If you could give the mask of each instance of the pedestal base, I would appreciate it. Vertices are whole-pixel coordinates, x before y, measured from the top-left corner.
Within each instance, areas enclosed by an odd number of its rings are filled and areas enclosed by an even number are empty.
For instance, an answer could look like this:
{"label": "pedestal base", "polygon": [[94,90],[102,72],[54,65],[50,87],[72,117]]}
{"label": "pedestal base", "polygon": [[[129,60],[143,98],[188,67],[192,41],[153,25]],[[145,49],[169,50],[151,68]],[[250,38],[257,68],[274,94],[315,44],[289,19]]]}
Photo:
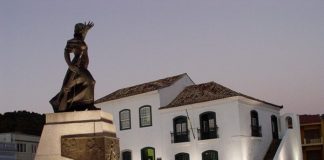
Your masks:
{"label": "pedestal base", "polygon": [[113,118],[111,114],[99,110],[97,111],[91,111],[69,112],[46,114],[46,121],[38,147],[35,160],[107,160],[119,160],[119,142],[116,136],[116,130],[113,124]]}

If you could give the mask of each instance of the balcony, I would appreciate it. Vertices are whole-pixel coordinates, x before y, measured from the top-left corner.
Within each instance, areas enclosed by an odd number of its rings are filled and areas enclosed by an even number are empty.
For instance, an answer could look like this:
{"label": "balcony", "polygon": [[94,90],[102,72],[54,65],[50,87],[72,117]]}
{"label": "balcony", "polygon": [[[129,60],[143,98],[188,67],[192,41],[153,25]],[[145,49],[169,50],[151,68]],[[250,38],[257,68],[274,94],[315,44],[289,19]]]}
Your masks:
{"label": "balcony", "polygon": [[1,151],[10,152],[16,152],[17,151],[16,146],[17,145],[13,143],[9,143],[1,142],[0,145],[0,151],[3,152]]}
{"label": "balcony", "polygon": [[190,141],[190,132],[188,131],[184,132],[176,132],[174,135],[174,132],[169,133],[171,134],[171,143],[175,143],[188,142]]}
{"label": "balcony", "polygon": [[251,130],[253,138],[254,137],[262,137],[262,130],[261,126],[257,126],[251,125]]}
{"label": "balcony", "polygon": [[302,146],[307,146],[318,145],[322,145],[323,143],[323,137],[317,137],[313,138],[304,138]]}
{"label": "balcony", "polygon": [[219,138],[218,133],[218,128],[217,126],[215,127],[206,129],[208,130],[206,131],[202,131],[201,129],[197,128],[198,138],[198,140],[213,139]]}

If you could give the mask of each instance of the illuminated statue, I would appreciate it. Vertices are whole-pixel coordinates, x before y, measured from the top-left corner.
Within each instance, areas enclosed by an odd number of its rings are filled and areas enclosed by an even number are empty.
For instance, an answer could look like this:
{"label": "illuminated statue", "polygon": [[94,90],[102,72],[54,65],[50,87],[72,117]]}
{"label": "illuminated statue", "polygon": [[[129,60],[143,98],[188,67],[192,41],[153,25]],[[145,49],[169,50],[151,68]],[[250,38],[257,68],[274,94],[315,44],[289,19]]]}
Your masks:
{"label": "illuminated statue", "polygon": [[[69,67],[65,76],[61,90],[57,95],[50,100],[50,102],[55,112],[77,111],[84,110],[95,110],[99,109],[94,106],[94,89],[95,81],[90,73],[87,68],[89,63],[88,52],[87,44],[84,42],[87,32],[95,25],[91,22],[86,23],[79,23],[75,25],[74,35],[73,39],[67,41],[64,54],[65,60],[68,66]],[[75,54],[71,61],[70,54]]]}

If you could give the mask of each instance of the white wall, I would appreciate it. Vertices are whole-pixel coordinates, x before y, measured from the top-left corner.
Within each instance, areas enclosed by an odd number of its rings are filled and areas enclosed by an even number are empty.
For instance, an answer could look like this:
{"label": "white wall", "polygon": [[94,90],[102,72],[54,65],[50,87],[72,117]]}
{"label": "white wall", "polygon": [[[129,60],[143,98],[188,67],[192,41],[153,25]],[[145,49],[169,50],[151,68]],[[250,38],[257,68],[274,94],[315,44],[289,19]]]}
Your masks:
{"label": "white wall", "polygon": [[163,89],[159,90],[160,100],[160,106],[163,107],[167,105],[186,87],[190,85],[193,85],[194,83],[186,73],[183,77],[170,86],[165,88],[161,88]]}
{"label": "white wall", "polygon": [[[167,109],[161,110],[161,115],[162,132],[162,136],[161,138],[165,139],[163,146],[164,150],[166,154],[164,159],[174,159],[175,154],[182,152],[189,153],[190,155],[190,159],[201,159],[201,155],[203,151],[210,150],[214,150],[218,151],[219,159],[232,159],[233,154],[238,146],[239,142],[233,141],[231,140],[235,133],[239,132],[238,108],[237,102],[229,98],[229,99],[218,101],[212,101],[178,107]],[[203,140],[198,140],[197,128],[200,128],[200,124],[199,115],[207,111],[211,111],[216,113],[216,121],[218,128],[218,132],[219,138],[215,139]],[[186,116],[186,108],[191,122],[193,131],[195,135],[195,140],[193,137],[192,130],[188,121],[188,128],[190,131],[190,142],[175,143],[171,144],[171,137],[170,132],[173,132],[173,119],[181,115]],[[230,152],[230,150],[231,154],[225,154]]]}
{"label": "white wall", "polygon": [[[280,145],[274,158],[274,160],[284,160],[289,159],[300,160],[302,159],[302,155],[301,140],[300,129],[299,116],[295,114],[289,113],[285,113],[287,114],[282,115],[280,119],[281,125],[281,133],[282,141]],[[287,117],[291,117],[292,119],[292,127],[294,128],[290,129],[288,128]]]}
{"label": "white wall", "polygon": [[303,160],[301,147],[300,140],[296,132],[292,129],[288,129],[285,134],[279,147],[274,158],[274,160]]}
{"label": "white wall", "polygon": [[[160,97],[158,91],[154,91],[142,94],[102,103],[96,105],[103,110],[112,113],[115,118],[114,122],[117,129],[117,135],[120,139],[120,145],[121,151],[128,150],[132,151],[132,156],[134,160],[139,160],[141,155],[140,150],[145,147],[151,147],[155,148],[155,156],[164,159],[170,160],[174,159],[175,154],[183,152],[189,153],[191,159],[201,159],[202,152],[209,150],[214,150],[218,151],[219,159],[244,160],[258,160],[263,158],[272,140],[271,117],[273,114],[279,118],[279,109],[265,104],[239,97],[234,97],[182,106],[167,109],[157,110],[160,106]],[[197,130],[200,126],[199,115],[208,111],[212,111],[216,113],[216,121],[219,128],[218,131],[219,138],[206,140],[198,140]],[[190,142],[175,143],[171,144],[171,132],[173,132],[173,118],[180,116],[187,116],[186,111],[187,109],[195,138],[194,139],[190,125],[188,121],[188,128],[190,131]],[[141,128],[139,126],[139,113],[138,109],[144,105],[152,105],[153,126]],[[262,127],[262,137],[251,137],[251,122],[250,111],[255,109],[258,113],[259,123]],[[119,111],[125,109],[131,109],[131,129],[119,131]]]}
{"label": "white wall", "polygon": [[[214,150],[218,151],[219,159],[244,160],[257,160],[262,159],[267,151],[272,139],[271,116],[273,115],[277,116],[279,121],[279,109],[265,104],[247,101],[246,99],[239,97],[228,98],[219,100],[200,103],[161,110],[161,122],[167,122],[162,124],[163,134],[161,138],[165,139],[163,146],[164,146],[166,154],[166,159],[173,159],[175,154],[182,152],[189,153],[191,159],[201,159],[201,153],[207,150]],[[190,142],[186,142],[171,144],[170,132],[173,132],[173,119],[176,117],[181,115],[186,116],[186,109],[187,109],[196,138],[194,141],[192,133]],[[199,128],[199,115],[207,111],[212,111],[216,113],[216,120],[219,128],[218,131],[219,138],[207,140],[197,140],[197,128]],[[257,110],[259,118],[259,123],[262,127],[262,137],[251,137],[251,123],[250,110]],[[190,129],[190,124],[188,124],[188,128]]]}
{"label": "white wall", "polygon": [[[110,101],[98,104],[95,105],[101,108],[102,110],[113,114],[114,119],[114,123],[116,127],[117,132],[117,137],[120,138],[120,147],[121,151],[125,150],[129,150],[132,152],[132,156],[134,160],[140,160],[141,156],[140,150],[145,147],[151,147],[155,148],[155,153],[156,157],[161,157],[162,153],[159,147],[163,140],[159,138],[161,132],[160,121],[160,117],[158,113],[158,108],[160,107],[160,103],[159,96],[157,91],[153,91],[146,93],[128,97]],[[145,105],[150,105],[152,110],[152,126],[148,127],[140,127],[139,120],[139,108]],[[120,130],[119,117],[119,112],[124,109],[130,109],[131,113],[131,129],[125,130]]]}
{"label": "white wall", "polygon": [[[242,158],[248,160],[256,160],[263,159],[272,141],[273,137],[272,133],[271,116],[274,115],[277,117],[278,131],[279,134],[279,124],[280,116],[279,111],[280,109],[273,106],[270,106],[266,104],[240,97],[239,96],[239,100],[240,132],[237,138],[241,137],[242,153]],[[251,128],[251,119],[250,112],[253,110],[257,111],[258,114],[259,124],[261,128],[262,137],[252,137]]]}

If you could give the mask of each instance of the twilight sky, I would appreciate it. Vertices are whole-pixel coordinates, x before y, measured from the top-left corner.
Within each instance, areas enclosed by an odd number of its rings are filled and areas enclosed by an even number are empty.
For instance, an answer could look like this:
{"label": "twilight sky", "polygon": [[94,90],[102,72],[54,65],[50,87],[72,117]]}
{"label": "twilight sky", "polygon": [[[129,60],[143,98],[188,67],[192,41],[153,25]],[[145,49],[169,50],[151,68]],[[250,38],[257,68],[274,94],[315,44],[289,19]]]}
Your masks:
{"label": "twilight sky", "polygon": [[67,67],[64,60],[63,52],[67,40],[73,38],[73,30],[76,23],[91,20],[95,25],[86,38],[89,49],[90,62],[89,69],[96,81],[95,94],[96,100],[118,89],[186,72],[196,84],[212,81],[221,84],[239,92],[280,105],[285,105],[281,113],[291,112],[301,114],[313,114],[324,113],[324,0],[316,0],[204,0],[104,0],[100,1],[78,0],[57,0],[53,1],[35,0],[9,0],[0,2],[0,113],[17,110],[25,110],[43,113],[53,112],[48,101],[60,90]]}

